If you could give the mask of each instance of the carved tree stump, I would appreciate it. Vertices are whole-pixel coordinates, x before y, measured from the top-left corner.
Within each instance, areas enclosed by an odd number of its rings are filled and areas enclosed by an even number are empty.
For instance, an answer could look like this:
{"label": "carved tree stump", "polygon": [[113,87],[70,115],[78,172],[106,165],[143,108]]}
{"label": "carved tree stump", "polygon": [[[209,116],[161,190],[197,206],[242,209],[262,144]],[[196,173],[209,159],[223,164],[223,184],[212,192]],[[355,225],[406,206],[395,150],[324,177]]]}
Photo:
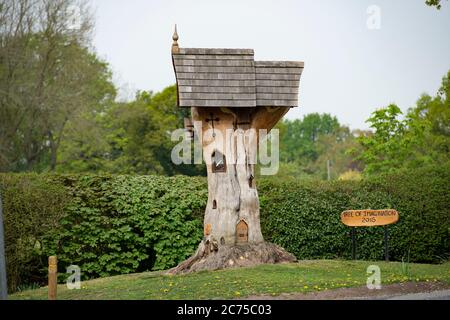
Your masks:
{"label": "carved tree stump", "polygon": [[[255,180],[255,164],[250,161],[254,155],[252,148],[258,144],[259,136],[258,129],[270,129],[290,108],[222,108],[213,112],[208,108],[192,107],[191,112],[194,123],[201,123],[201,126],[194,126],[198,136],[205,137],[202,142],[203,154],[207,169],[208,181],[208,200],[204,220],[204,238],[197,251],[193,256],[168,272],[173,273],[186,272],[207,269],[216,269],[239,266],[246,266],[264,263],[287,262],[296,261],[295,257],[276,245],[264,242],[260,224],[259,203]],[[253,136],[248,133],[247,129],[255,129]]]}
{"label": "carved tree stump", "polygon": [[[253,49],[180,48],[178,44],[179,38],[175,27],[172,46],[172,60],[177,81],[178,107],[191,107],[191,114],[197,136],[202,138],[203,157],[207,165],[208,185],[208,199],[204,220],[204,238],[193,256],[168,272],[175,273],[206,269],[212,269],[268,263],[295,261],[295,257],[276,245],[264,242],[263,236],[261,232],[258,195],[255,180],[255,148],[260,138],[259,129],[270,130],[289,109],[298,105],[298,87],[304,63],[300,61],[255,61]],[[190,121],[186,121],[188,131],[192,129]],[[253,133],[246,130],[255,129]]]}

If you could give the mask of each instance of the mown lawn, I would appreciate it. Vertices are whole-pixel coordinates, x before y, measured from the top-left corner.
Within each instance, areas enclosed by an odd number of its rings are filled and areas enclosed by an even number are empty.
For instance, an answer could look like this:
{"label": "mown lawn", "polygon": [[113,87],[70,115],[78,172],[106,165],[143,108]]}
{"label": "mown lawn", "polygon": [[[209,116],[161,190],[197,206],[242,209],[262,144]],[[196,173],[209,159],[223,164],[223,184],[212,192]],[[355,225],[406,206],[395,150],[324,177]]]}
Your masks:
{"label": "mown lawn", "polygon": [[[317,291],[345,287],[365,286],[367,277],[366,270],[369,265],[376,265],[380,266],[382,284],[388,284],[409,281],[442,281],[450,284],[450,262],[438,265],[416,264],[409,264],[409,272],[407,276],[401,263],[393,262],[388,263],[383,262],[325,260],[313,260],[296,263],[277,265],[261,265],[256,267],[204,272],[176,276],[162,275],[158,272],[150,272],[117,276],[83,281],[81,290],[68,290],[65,285],[58,285],[58,299],[225,299],[242,297],[259,294],[277,295],[283,293],[292,293]],[[11,295],[9,299],[47,299],[47,287],[24,291]]]}

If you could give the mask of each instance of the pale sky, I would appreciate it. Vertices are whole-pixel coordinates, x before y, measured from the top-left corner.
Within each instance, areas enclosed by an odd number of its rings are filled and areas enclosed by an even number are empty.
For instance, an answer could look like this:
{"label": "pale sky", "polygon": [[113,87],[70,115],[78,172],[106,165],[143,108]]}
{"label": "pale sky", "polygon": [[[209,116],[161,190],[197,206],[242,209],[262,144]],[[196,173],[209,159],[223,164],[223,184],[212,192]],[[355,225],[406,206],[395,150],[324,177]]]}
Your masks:
{"label": "pale sky", "polygon": [[[136,90],[146,90],[159,91],[165,87],[175,83],[170,51],[174,24],[178,23],[179,47],[250,48],[255,49],[255,60],[296,60],[305,62],[305,68],[300,82],[299,107],[291,109],[286,116],[291,120],[312,112],[329,113],[336,116],[342,124],[349,125],[352,129],[369,127],[365,121],[375,109],[396,103],[404,110],[414,105],[419,96],[424,92],[434,95],[439,87],[442,77],[450,68],[450,2],[444,1],[440,11],[425,5],[424,0],[296,0],[277,1],[257,0],[229,0],[225,1],[211,0],[172,1],[168,0],[92,0],[96,14],[96,28],[94,38],[94,45],[99,55],[111,64],[116,84],[122,88],[121,97],[132,96]],[[380,13],[379,28],[371,29],[367,26],[377,27],[377,9]]]}

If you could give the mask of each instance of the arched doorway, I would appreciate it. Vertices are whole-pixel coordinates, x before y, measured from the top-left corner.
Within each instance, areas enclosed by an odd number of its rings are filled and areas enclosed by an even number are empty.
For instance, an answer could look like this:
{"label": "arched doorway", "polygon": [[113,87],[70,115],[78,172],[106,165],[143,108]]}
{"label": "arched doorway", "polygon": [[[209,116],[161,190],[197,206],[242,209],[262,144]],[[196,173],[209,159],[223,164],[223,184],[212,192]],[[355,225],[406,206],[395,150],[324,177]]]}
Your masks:
{"label": "arched doorway", "polygon": [[248,241],[248,227],[247,223],[243,220],[240,220],[236,227],[236,242],[239,243],[247,243]]}

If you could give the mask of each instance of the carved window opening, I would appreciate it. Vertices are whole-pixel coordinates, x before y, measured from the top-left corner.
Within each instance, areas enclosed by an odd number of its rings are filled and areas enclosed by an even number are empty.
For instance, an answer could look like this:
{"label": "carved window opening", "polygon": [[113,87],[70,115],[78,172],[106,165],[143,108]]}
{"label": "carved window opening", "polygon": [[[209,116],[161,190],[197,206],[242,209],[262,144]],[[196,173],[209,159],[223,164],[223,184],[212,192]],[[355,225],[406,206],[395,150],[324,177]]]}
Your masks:
{"label": "carved window opening", "polygon": [[239,243],[247,243],[248,241],[248,227],[247,223],[243,220],[240,220],[236,227],[236,242]]}
{"label": "carved window opening", "polygon": [[226,172],[226,157],[220,152],[216,150],[212,154],[212,171],[213,173],[220,172]]}
{"label": "carved window opening", "polygon": [[215,200],[213,200],[213,204],[212,207],[213,209],[217,209],[217,201]]}
{"label": "carved window opening", "polygon": [[252,175],[250,175],[249,180],[249,187],[251,188],[255,188],[254,176]]}

